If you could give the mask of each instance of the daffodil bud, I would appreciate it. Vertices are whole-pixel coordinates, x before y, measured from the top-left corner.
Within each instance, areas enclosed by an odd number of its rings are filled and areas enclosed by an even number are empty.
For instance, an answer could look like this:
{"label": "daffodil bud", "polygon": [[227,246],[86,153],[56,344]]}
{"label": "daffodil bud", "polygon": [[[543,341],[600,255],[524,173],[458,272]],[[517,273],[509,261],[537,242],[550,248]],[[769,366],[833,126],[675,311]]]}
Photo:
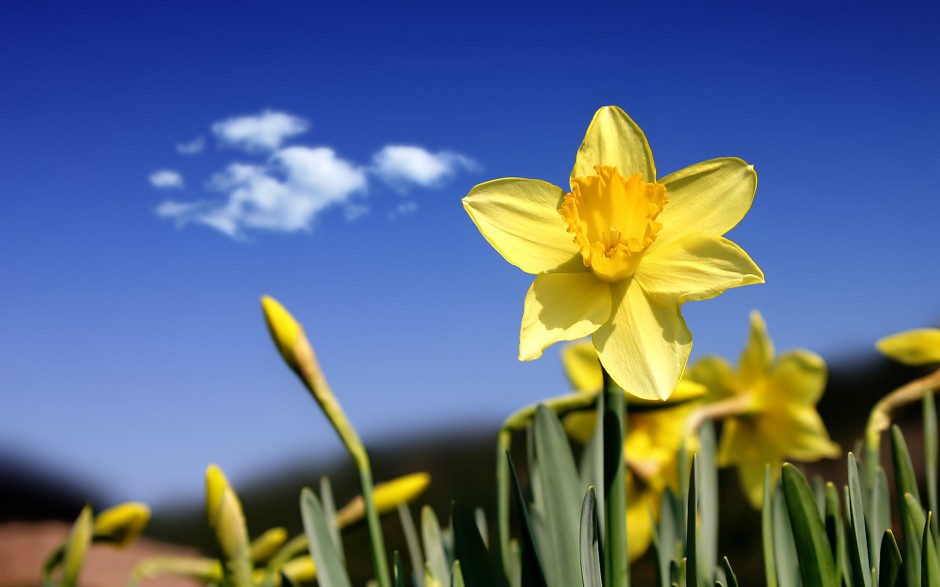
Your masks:
{"label": "daffodil bud", "polygon": [[116,548],[124,548],[133,542],[140,534],[146,526],[150,518],[150,509],[146,504],[135,502],[127,502],[108,509],[102,512],[94,519],[94,540],[112,543]]}
{"label": "daffodil bud", "polygon": [[270,296],[264,296],[260,299],[270,333],[284,360],[294,371],[300,374],[301,369],[295,353],[295,345],[299,338],[303,336],[303,328],[279,302]]}
{"label": "daffodil bud", "polygon": [[903,332],[883,338],[877,342],[877,348],[885,355],[899,362],[910,365],[922,365],[936,363],[940,363],[940,329],[918,329]]}
{"label": "daffodil bud", "polygon": [[[424,492],[431,480],[430,474],[421,472],[400,477],[388,482],[376,485],[373,490],[373,497],[376,510],[380,515],[395,510],[399,505],[411,502]],[[336,520],[339,527],[346,527],[361,519],[364,514],[364,501],[362,496],[358,496],[348,503],[337,515]]]}
{"label": "daffodil bud", "polygon": [[251,562],[246,525],[240,501],[220,469],[212,464],[206,471],[206,505],[208,521],[216,536],[217,540],[226,559],[225,570],[236,587],[251,587]]}
{"label": "daffodil bud", "polygon": [[86,505],[73,525],[70,533],[65,543],[62,565],[61,587],[72,587],[76,584],[92,541],[93,531],[93,518],[91,506]]}
{"label": "daffodil bud", "polygon": [[252,561],[256,562],[264,562],[271,558],[286,541],[288,536],[287,532],[284,528],[278,527],[270,529],[251,542],[250,549]]}
{"label": "daffodil bud", "polygon": [[291,560],[281,567],[281,571],[292,580],[298,583],[309,582],[316,578],[317,574],[315,564],[310,556],[305,555]]}

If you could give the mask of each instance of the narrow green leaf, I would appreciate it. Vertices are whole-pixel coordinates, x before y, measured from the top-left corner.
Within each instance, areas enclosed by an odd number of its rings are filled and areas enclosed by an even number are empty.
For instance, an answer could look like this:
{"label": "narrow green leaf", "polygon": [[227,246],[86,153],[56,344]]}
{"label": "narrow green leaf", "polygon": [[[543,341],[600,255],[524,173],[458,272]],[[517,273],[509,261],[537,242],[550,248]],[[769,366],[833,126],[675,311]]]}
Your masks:
{"label": "narrow green leaf", "polygon": [[686,587],[699,587],[698,575],[697,546],[698,546],[696,521],[698,512],[698,477],[699,462],[697,454],[693,458],[689,481],[687,505],[686,546],[685,552],[686,564]]}
{"label": "narrow green leaf", "polygon": [[582,582],[584,587],[602,587],[599,539],[599,529],[597,523],[596,498],[594,488],[590,487],[586,494],[582,505],[580,525],[580,558]]}
{"label": "narrow green leaf", "polygon": [[825,483],[825,522],[827,537],[832,550],[833,560],[837,562],[836,567],[836,577],[839,582],[844,575],[851,576],[845,572],[850,570],[847,561],[845,539],[845,528],[842,516],[838,493],[834,483]]}
{"label": "narrow green leaf", "polygon": [[333,542],[322,507],[316,495],[308,488],[304,488],[301,493],[300,506],[305,532],[308,538],[309,550],[317,569],[317,579],[320,586],[325,587],[351,587],[350,581],[342,564]]}
{"label": "narrow green leaf", "polygon": [[826,505],[826,492],[824,479],[821,476],[815,475],[812,481],[812,489],[821,518],[825,519]]}
{"label": "narrow green leaf", "polygon": [[774,492],[773,503],[773,528],[774,536],[773,541],[774,555],[776,560],[777,578],[780,587],[800,587],[800,575],[798,555],[789,517],[786,499],[782,487],[782,480],[779,480]]}
{"label": "narrow green leaf", "polygon": [[604,527],[607,532],[602,542],[604,550],[604,579],[606,587],[627,587],[629,581],[628,570],[626,522],[626,494],[623,443],[625,435],[625,411],[623,390],[616,386],[605,372],[605,390],[603,427],[604,433],[603,453],[604,457],[604,493],[606,506]]}
{"label": "narrow green leaf", "polygon": [[923,526],[917,526],[913,523],[905,495],[910,494],[920,510],[920,498],[913,470],[912,461],[903,436],[899,428],[895,425],[891,429],[890,437],[892,460],[894,470],[895,490],[898,501],[898,511],[903,533],[904,562],[903,567],[907,587],[919,587],[921,578],[921,538],[920,531]]}
{"label": "narrow green leaf", "polygon": [[[604,457],[603,450],[604,438],[603,425],[604,403],[604,394],[599,392],[595,405],[595,429],[584,449],[581,456],[580,469],[581,487],[594,486],[598,512],[604,512],[605,499],[604,494]],[[604,516],[599,516],[598,522],[601,537],[605,536],[605,523]]]}
{"label": "narrow green leaf", "polygon": [[892,455],[894,461],[896,482],[899,498],[906,493],[910,493],[919,504],[921,500],[912,462],[909,451],[900,428],[896,425],[892,425],[891,432]]}
{"label": "narrow green leaf", "polygon": [[[452,515],[455,543],[455,558],[462,563],[460,567],[464,574],[462,580],[470,587],[492,587],[504,584],[493,567],[489,554],[481,537],[476,523],[474,510],[460,502],[455,502]],[[454,577],[452,573],[452,582]]]}
{"label": "narrow green leaf", "polygon": [[804,587],[837,587],[835,568],[830,546],[826,538],[825,528],[819,514],[810,486],[801,472],[790,464],[784,464],[782,472],[783,490],[786,499],[787,509],[796,543],[801,578]]}
{"label": "narrow green leaf", "polygon": [[551,586],[565,587],[576,584],[580,579],[580,563],[578,559],[579,523],[582,494],[579,476],[566,434],[555,413],[544,405],[539,405],[534,421],[535,431],[536,457],[539,464],[543,494],[545,498],[546,525],[553,548],[554,560],[545,562],[554,563],[553,571],[547,578]]}
{"label": "narrow green leaf", "polygon": [[444,549],[439,522],[433,510],[428,506],[423,506],[421,515],[422,539],[426,557],[426,563],[430,568],[432,575],[444,585],[450,585],[450,567]]}
{"label": "narrow green leaf", "polygon": [[678,534],[677,529],[678,519],[678,501],[673,493],[671,488],[667,487],[662,496],[658,529],[657,558],[660,583],[660,587],[670,587],[672,580],[670,571],[671,565],[678,556]]}
{"label": "narrow green leaf", "polygon": [[899,584],[902,561],[900,552],[897,543],[891,530],[886,530],[881,543],[879,571],[879,587],[895,587]]}
{"label": "narrow green leaf", "polygon": [[932,512],[928,512],[922,534],[922,541],[921,545],[922,555],[922,568],[921,587],[935,587],[940,586],[940,562],[934,541],[932,536],[931,525],[933,514]]}
{"label": "narrow green leaf", "polygon": [[333,497],[331,484],[327,476],[320,477],[320,497],[326,521],[337,552],[340,558],[340,562],[345,565],[345,553],[339,528],[336,522],[336,511],[335,502]]}
{"label": "narrow green leaf", "polygon": [[543,587],[547,585],[546,579],[536,542],[535,535],[526,503],[510,455],[506,453],[505,458],[507,459],[513,491],[511,495],[519,519],[522,532],[522,539],[519,544],[520,584],[524,587]]}
{"label": "narrow green leaf", "polygon": [[455,560],[451,571],[451,575],[452,579],[451,583],[451,587],[464,587],[465,584],[461,568],[460,560]]}
{"label": "narrow green leaf", "polygon": [[868,543],[859,467],[854,454],[850,452],[847,457],[849,497],[848,506],[848,519],[850,547],[849,556],[853,571],[853,584],[867,587],[871,587],[871,568]]}
{"label": "narrow green leaf", "polygon": [[739,587],[737,579],[735,574],[727,557],[723,557],[722,562],[722,566],[724,571],[725,579],[727,583],[728,587]]}
{"label": "narrow green leaf", "polygon": [[881,541],[885,533],[891,526],[891,519],[890,500],[887,477],[883,468],[878,466],[875,473],[872,489],[871,509],[868,517],[869,531],[869,551],[872,564],[876,571],[880,571],[880,563]]}
{"label": "narrow green leaf", "polygon": [[510,542],[509,554],[510,552],[510,564],[507,570],[507,576],[510,587],[522,587],[521,552],[518,540],[512,539]]}
{"label": "narrow green leaf", "polygon": [[421,549],[413,517],[410,508],[407,503],[403,503],[398,506],[398,512],[404,534],[415,581],[417,587],[423,587],[424,583],[424,556]]}
{"label": "narrow green leaf", "polygon": [[717,552],[719,522],[718,499],[719,493],[717,473],[718,469],[716,459],[716,442],[714,428],[711,420],[706,420],[699,430],[698,504],[699,518],[698,562],[700,575],[706,583],[713,582],[715,575],[715,565],[718,557]]}
{"label": "narrow green leaf", "polygon": [[771,478],[770,467],[768,464],[765,468],[764,492],[763,496],[761,516],[762,522],[762,539],[763,555],[765,574],[765,580],[767,587],[777,587],[777,574],[775,561],[774,544],[774,508],[773,489],[771,485]]}
{"label": "narrow green leaf", "polygon": [[[923,413],[925,464],[925,472],[927,488],[929,510],[936,513],[938,505],[937,489],[938,459],[937,450],[938,446],[937,417],[934,398],[932,392],[924,395],[923,406]],[[937,531],[937,520],[934,516],[931,529],[936,539]]]}

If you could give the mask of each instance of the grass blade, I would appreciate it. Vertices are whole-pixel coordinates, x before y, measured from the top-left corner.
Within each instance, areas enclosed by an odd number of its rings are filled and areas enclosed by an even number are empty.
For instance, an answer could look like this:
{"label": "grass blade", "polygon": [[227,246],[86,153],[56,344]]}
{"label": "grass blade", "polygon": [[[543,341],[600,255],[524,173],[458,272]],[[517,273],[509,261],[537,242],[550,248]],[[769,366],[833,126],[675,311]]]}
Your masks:
{"label": "grass blade", "polygon": [[853,572],[853,584],[858,586],[871,587],[871,566],[869,558],[869,549],[861,484],[859,467],[854,455],[851,451],[847,456],[849,494],[848,509],[848,521],[850,546],[849,551],[849,557]]}
{"label": "grass blade", "polygon": [[891,530],[886,530],[881,543],[879,562],[879,587],[895,587],[900,583],[902,559],[897,543]]}
{"label": "grass blade", "polygon": [[511,457],[507,452],[505,456],[507,460],[513,490],[512,495],[515,510],[520,518],[520,525],[522,529],[522,539],[519,544],[520,578],[520,584],[524,587],[546,587],[547,583],[536,544],[536,539],[533,527]]}
{"label": "grass blade", "polygon": [[792,530],[794,535],[803,587],[837,587],[835,568],[830,546],[826,537],[825,528],[819,514],[811,488],[802,473],[790,464],[784,464],[782,472],[783,489]]}
{"label": "grass blade", "polygon": [[762,522],[762,539],[763,555],[765,574],[765,580],[767,587],[777,587],[777,576],[776,563],[774,549],[774,507],[773,490],[771,482],[770,466],[766,465],[765,472],[764,491],[761,516]]}
{"label": "grass blade", "polygon": [[303,522],[308,541],[310,553],[316,565],[318,583],[323,587],[351,587],[350,581],[334,545],[323,510],[315,494],[308,488],[304,488],[301,493],[300,505]]}
{"label": "grass blade", "polygon": [[940,561],[938,561],[938,556],[931,529],[933,513],[928,512],[922,534],[922,541],[921,545],[922,557],[922,568],[921,587],[937,587],[940,583]]}
{"label": "grass blade", "polygon": [[421,514],[421,524],[422,536],[427,564],[430,568],[432,576],[444,585],[449,585],[451,581],[450,576],[450,568],[444,548],[439,521],[430,506],[423,506]]}
{"label": "grass blade", "polygon": [[460,567],[463,573],[462,580],[470,587],[493,587],[503,585],[494,569],[487,550],[476,523],[474,510],[464,505],[460,502],[456,502],[453,509],[453,522],[456,560],[461,562]]}
{"label": "grass blade", "polygon": [[613,383],[605,371],[604,376],[605,390],[603,426],[604,439],[603,444],[604,470],[605,527],[606,533],[603,540],[604,556],[604,578],[606,587],[627,587],[629,579],[628,574],[627,540],[626,527],[626,497],[625,474],[623,454],[623,444],[625,432],[625,411],[623,391]]}
{"label": "grass blade", "polygon": [[686,546],[685,554],[686,562],[686,587],[698,587],[697,534],[696,522],[698,513],[698,504],[697,493],[699,460],[697,454],[693,458],[689,481],[687,507]]}
{"label": "grass blade", "polygon": [[698,455],[699,461],[698,474],[699,492],[699,516],[700,532],[698,544],[699,555],[698,560],[700,575],[707,584],[711,583],[715,576],[715,565],[717,560],[718,528],[719,515],[718,508],[718,497],[719,493],[717,476],[716,445],[714,427],[711,420],[706,420],[699,429],[699,437],[700,445]]}
{"label": "grass blade", "polygon": [[727,583],[728,587],[739,587],[736,575],[733,570],[730,563],[729,559],[727,557],[723,557],[722,562],[722,567],[724,571],[726,583]]}
{"label": "grass blade", "polygon": [[580,558],[582,581],[583,587],[602,587],[599,539],[599,529],[597,523],[596,498],[594,488],[590,487],[586,494],[582,505],[580,525]]}

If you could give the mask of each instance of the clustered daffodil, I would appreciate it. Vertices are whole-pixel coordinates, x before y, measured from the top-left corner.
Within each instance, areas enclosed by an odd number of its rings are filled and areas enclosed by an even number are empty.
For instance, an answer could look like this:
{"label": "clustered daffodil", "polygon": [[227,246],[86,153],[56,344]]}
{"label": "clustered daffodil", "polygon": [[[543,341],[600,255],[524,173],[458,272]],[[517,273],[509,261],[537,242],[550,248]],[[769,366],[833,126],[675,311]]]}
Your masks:
{"label": "clustered daffodil", "polygon": [[[666,407],[659,402],[660,409],[632,412],[628,410],[624,451],[627,506],[626,515],[628,558],[632,561],[643,555],[650,545],[653,532],[651,512],[658,512],[662,493],[667,486],[678,490],[678,455],[686,428],[687,421],[697,404],[694,400],[703,396],[705,390],[701,385],[682,380],[670,399],[680,404]],[[602,369],[593,346],[587,341],[566,346],[561,353],[565,374],[578,392],[597,394],[603,384]],[[593,432],[596,418],[594,413],[580,412],[565,416],[564,425],[569,435],[580,442],[587,442]],[[638,399],[630,405],[644,405],[648,403]]]}
{"label": "clustered daffodil", "polygon": [[759,508],[762,502],[765,468],[769,463],[773,481],[778,477],[784,459],[807,461],[836,457],[840,454],[838,445],[831,441],[816,406],[824,390],[827,375],[824,360],[814,353],[799,349],[785,352],[775,359],[774,348],[761,315],[756,311],[751,314],[751,325],[748,343],[741,355],[737,369],[733,369],[723,358],[706,357],[696,362],[688,372],[687,377],[708,387],[707,404],[694,416],[723,417],[723,429],[717,458],[719,466],[736,466],[743,489],[752,505]]}
{"label": "clustered daffodil", "polygon": [[520,336],[519,359],[537,359],[548,345],[589,335],[604,367],[620,387],[642,398],[667,398],[673,392],[687,363],[692,339],[679,310],[683,302],[712,298],[729,288],[763,281],[763,273],[741,248],[721,236],[739,222],[751,205],[758,181],[753,167],[738,158],[712,159],[658,179],[650,148],[642,131],[621,109],[611,106],[597,110],[576,157],[568,191],[541,180],[503,178],[475,186],[462,203],[484,237],[508,261],[536,277],[526,296]]}

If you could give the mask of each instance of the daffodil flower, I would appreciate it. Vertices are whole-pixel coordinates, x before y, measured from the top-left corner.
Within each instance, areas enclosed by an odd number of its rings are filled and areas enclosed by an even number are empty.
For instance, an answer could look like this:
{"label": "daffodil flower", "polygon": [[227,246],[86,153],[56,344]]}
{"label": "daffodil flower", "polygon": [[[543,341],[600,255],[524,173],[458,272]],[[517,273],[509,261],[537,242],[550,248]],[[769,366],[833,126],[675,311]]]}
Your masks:
{"label": "daffodil flower", "polygon": [[827,374],[824,360],[814,353],[804,350],[793,350],[783,353],[775,359],[774,346],[767,333],[763,317],[756,311],[751,314],[751,326],[748,344],[742,353],[736,370],[720,357],[705,357],[694,364],[687,374],[689,378],[706,386],[710,392],[701,413],[723,418],[723,429],[717,457],[719,466],[736,466],[744,492],[752,505],[758,507],[762,504],[765,467],[769,463],[774,482],[785,459],[808,461],[837,457],[840,453],[839,447],[831,441],[816,406],[824,390]]}
{"label": "daffodil flower", "polygon": [[[645,411],[628,412],[624,444],[625,474],[627,504],[626,517],[628,557],[632,562],[643,555],[650,545],[653,531],[650,512],[658,512],[663,491],[668,486],[678,490],[678,455],[688,419],[697,406],[696,402],[690,401],[704,396],[704,388],[700,385],[683,380],[670,400],[687,402],[667,407],[657,400],[660,409]],[[561,354],[565,372],[575,389],[583,393],[597,393],[602,383],[601,365],[591,343],[583,342],[566,346]],[[583,443],[589,439],[595,427],[595,414],[583,412],[567,415],[564,420],[565,429],[571,437]]]}
{"label": "daffodil flower", "polygon": [[652,154],[643,132],[621,109],[611,106],[597,110],[576,157],[568,191],[541,180],[503,178],[475,186],[462,203],[486,240],[508,261],[536,277],[526,296],[520,335],[519,360],[537,359],[550,344],[590,336],[602,364],[617,384],[632,394],[649,399],[669,397],[682,376],[691,348],[691,337],[679,310],[686,301],[712,298],[732,287],[763,282],[763,273],[741,248],[721,236],[738,223],[750,207],[758,183],[753,167],[735,157],[702,162],[657,180]]}

